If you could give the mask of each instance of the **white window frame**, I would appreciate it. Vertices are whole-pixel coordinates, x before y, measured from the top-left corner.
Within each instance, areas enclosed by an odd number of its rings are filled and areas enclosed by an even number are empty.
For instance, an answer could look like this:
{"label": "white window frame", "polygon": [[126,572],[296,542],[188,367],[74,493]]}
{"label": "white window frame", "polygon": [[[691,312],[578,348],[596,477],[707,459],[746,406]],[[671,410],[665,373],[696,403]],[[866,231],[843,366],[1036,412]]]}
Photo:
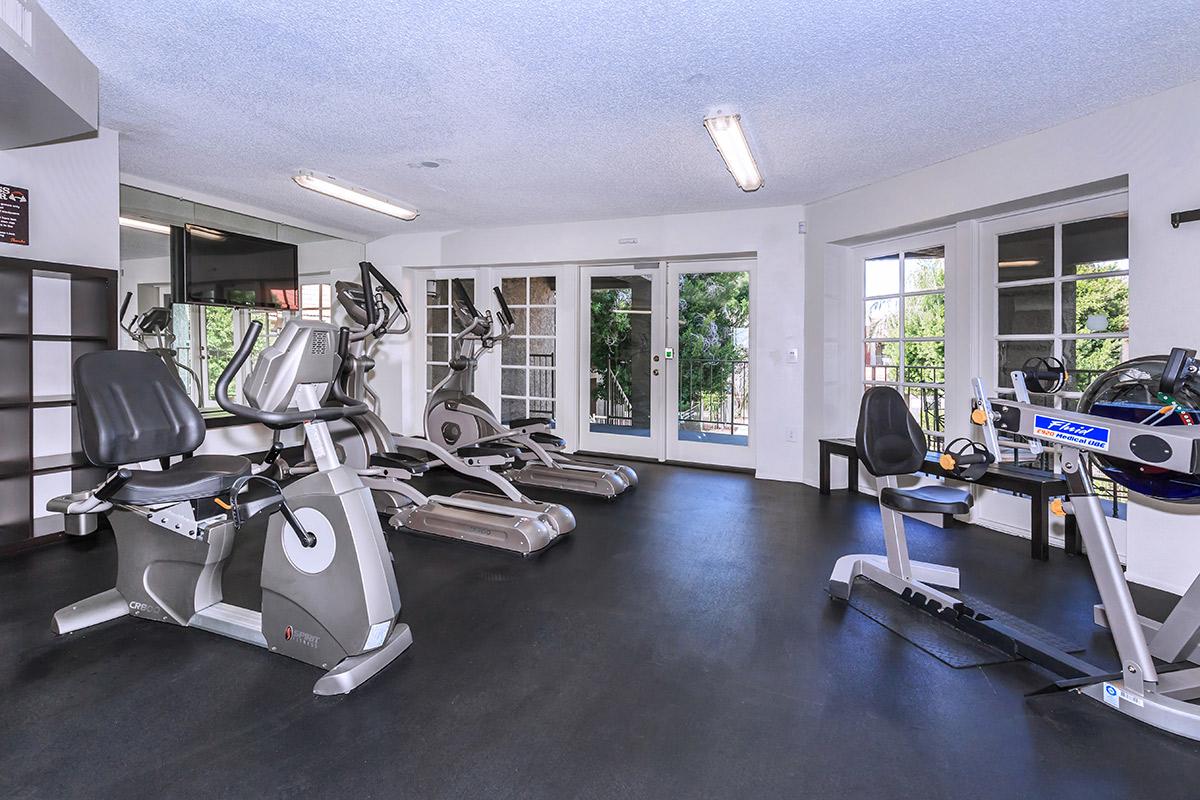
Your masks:
{"label": "white window frame", "polygon": [[[1123,191],[1100,196],[1012,214],[983,221],[980,226],[981,267],[990,296],[986,304],[990,313],[983,341],[994,343],[982,362],[990,365],[986,379],[987,385],[1003,396],[1012,396],[1012,390],[993,385],[998,381],[1000,365],[999,342],[1006,341],[1053,342],[1053,356],[1062,359],[1064,342],[1094,339],[1128,339],[1131,331],[1093,334],[1064,333],[1062,326],[1062,298],[1064,285],[1079,280],[1109,277],[1129,277],[1130,269],[1082,275],[1063,275],[1062,252],[1062,225],[1128,212],[1128,194]],[[998,271],[998,240],[1000,236],[1054,226],[1054,274],[1050,277],[1000,283]],[[1054,293],[1053,332],[1048,334],[999,334],[1000,289],[1052,284]],[[1078,399],[1082,392],[1065,390],[1057,395],[1056,406],[1064,399]]]}
{"label": "white window frame", "polygon": [[[1132,257],[1126,270],[1087,274],[1083,276],[1063,276],[1062,271],[1062,225],[1129,212],[1128,193],[1122,190],[1049,206],[1002,215],[979,222],[979,239],[982,295],[980,305],[980,335],[984,351],[980,364],[989,365],[984,384],[998,396],[1012,396],[1012,390],[997,387],[1000,365],[1000,341],[1052,341],[1054,356],[1062,358],[1062,342],[1102,338],[1130,339],[1132,330],[1110,334],[1062,334],[1062,288],[1065,283],[1081,279],[1132,275]],[[998,240],[1001,235],[1054,226],[1054,277],[1000,283],[998,273]],[[1054,334],[999,334],[999,291],[1001,287],[1018,287],[1024,285],[1044,285],[1051,282],[1054,287]],[[1054,396],[1052,403],[1055,408],[1062,407],[1064,400],[1078,399],[1082,392],[1065,390]],[[1127,493],[1118,487],[1117,507],[1112,510],[1119,518]],[[1053,462],[1050,469],[1061,471],[1059,451],[1053,447]]]}
{"label": "white window frame", "polygon": [[[855,248],[853,262],[856,266],[856,291],[858,306],[856,338],[860,346],[856,358],[856,383],[863,390],[872,386],[891,386],[903,394],[905,388],[942,389],[944,399],[953,378],[946,334],[950,331],[951,308],[950,275],[955,263],[954,254],[956,232],[953,226],[873,243]],[[946,322],[943,337],[904,337],[904,297],[941,294],[945,297]],[[903,253],[941,246],[945,251],[945,276],[942,289],[904,291]],[[905,381],[904,376],[904,344],[911,342],[939,342],[943,343],[945,357],[943,365],[943,383]],[[871,300],[899,297],[900,309],[898,338],[870,339],[866,337],[866,303]],[[865,376],[865,348],[868,342],[898,342],[900,356],[896,381],[868,380]],[[897,293],[868,297],[866,293],[865,274],[867,260],[894,255],[900,259],[900,285]],[[922,430],[930,441],[945,440],[951,427],[948,408],[946,408],[946,423],[942,431]]]}

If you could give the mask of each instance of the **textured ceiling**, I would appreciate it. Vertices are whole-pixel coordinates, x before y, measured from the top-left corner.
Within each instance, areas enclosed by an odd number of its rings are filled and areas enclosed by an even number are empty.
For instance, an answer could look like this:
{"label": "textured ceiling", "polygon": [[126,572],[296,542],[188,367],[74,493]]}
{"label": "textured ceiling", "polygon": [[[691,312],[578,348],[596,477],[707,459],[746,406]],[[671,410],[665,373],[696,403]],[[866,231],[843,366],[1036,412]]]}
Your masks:
{"label": "textured ceiling", "polygon": [[[502,0],[482,3],[278,0],[41,0],[45,8],[102,71],[102,123],[122,132],[122,171],[376,237],[396,232],[674,213],[808,202],[1048,126],[1125,100],[1200,78],[1200,20],[1194,1],[867,0],[634,2]],[[762,191],[743,195],[725,172],[700,120],[712,109],[741,111],[767,181]],[[306,192],[289,180],[300,167],[323,171],[416,204],[423,216],[407,224]],[[442,163],[434,169],[408,166],[422,161]]]}

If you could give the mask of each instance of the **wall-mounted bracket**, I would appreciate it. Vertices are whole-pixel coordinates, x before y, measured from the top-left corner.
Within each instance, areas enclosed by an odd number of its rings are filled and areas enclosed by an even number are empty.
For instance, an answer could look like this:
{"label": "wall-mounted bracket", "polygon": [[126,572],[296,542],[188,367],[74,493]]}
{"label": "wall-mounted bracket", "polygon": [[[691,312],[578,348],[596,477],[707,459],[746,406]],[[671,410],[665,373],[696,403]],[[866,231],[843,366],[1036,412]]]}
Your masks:
{"label": "wall-mounted bracket", "polygon": [[1173,228],[1178,228],[1181,224],[1200,220],[1200,209],[1194,209],[1189,211],[1175,212],[1171,214],[1171,224]]}

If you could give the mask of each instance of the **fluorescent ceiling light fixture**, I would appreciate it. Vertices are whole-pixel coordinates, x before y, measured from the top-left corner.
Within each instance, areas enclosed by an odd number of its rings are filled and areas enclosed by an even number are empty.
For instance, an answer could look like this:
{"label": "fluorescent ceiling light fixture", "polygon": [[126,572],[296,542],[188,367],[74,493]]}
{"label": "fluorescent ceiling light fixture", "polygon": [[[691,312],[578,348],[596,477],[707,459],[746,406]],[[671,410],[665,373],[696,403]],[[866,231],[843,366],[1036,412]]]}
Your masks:
{"label": "fluorescent ceiling light fixture", "polygon": [[1002,261],[998,262],[998,266],[1002,268],[1011,267],[1031,267],[1040,265],[1041,261],[1038,259],[1024,259],[1022,260],[1018,260]]}
{"label": "fluorescent ceiling light fixture", "polygon": [[194,225],[189,225],[187,229],[190,234],[196,236],[212,240],[224,240],[226,237],[223,232]]}
{"label": "fluorescent ceiling light fixture", "polygon": [[370,210],[407,221],[415,219],[420,212],[361,188],[351,187],[331,176],[318,174],[305,170],[294,176],[293,180],[302,187]]}
{"label": "fluorescent ceiling light fixture", "polygon": [[168,235],[171,233],[171,228],[167,225],[131,218],[119,217],[119,226],[161,234]]}
{"label": "fluorescent ceiling light fixture", "polygon": [[740,115],[739,114],[705,117],[704,124],[723,159],[727,168],[734,178],[738,186],[745,192],[755,191],[763,185],[763,179],[751,151],[740,121]]}

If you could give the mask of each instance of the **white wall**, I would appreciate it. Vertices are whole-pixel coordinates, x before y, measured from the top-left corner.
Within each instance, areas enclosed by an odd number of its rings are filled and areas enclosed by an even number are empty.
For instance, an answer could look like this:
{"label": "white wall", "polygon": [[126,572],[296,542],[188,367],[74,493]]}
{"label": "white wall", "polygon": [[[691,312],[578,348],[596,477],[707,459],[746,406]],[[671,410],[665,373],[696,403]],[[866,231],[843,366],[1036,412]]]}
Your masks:
{"label": "white wall", "polygon": [[[844,315],[862,313],[847,244],[899,231],[955,223],[961,267],[978,275],[978,241],[972,240],[972,223],[960,221],[1088,184],[1115,184],[1128,175],[1130,226],[1131,351],[1135,355],[1163,352],[1176,345],[1196,347],[1200,341],[1192,284],[1200,246],[1200,223],[1171,229],[1170,212],[1200,207],[1200,83],[1193,83],[813,204],[807,210],[809,235],[805,246],[808,341],[821,344],[824,357],[807,361],[805,379],[810,425],[806,443],[804,475],[811,483],[817,474],[816,438],[852,432],[857,405],[861,333],[849,334]],[[1129,508],[1128,571],[1130,580],[1179,592],[1200,572],[1200,518],[1177,507],[1168,511],[1140,501]],[[958,310],[948,328],[961,331],[963,309]],[[952,375],[950,381],[965,384],[971,375]],[[948,400],[951,409],[966,406]]]}
{"label": "white wall", "polygon": [[[367,244],[367,257],[394,279],[405,280],[402,290],[413,297],[412,272],[400,268],[429,266],[562,264],[586,261],[621,261],[753,252],[757,254],[754,297],[756,325],[754,344],[757,369],[755,419],[758,473],[761,477],[800,480],[801,444],[784,442],[786,427],[795,427],[804,441],[802,364],[784,365],[784,353],[792,347],[803,351],[804,311],[803,307],[804,237],[798,230],[805,213],[799,206],[762,209],[433,233],[396,235]],[[384,397],[385,410],[397,390],[407,408],[399,421],[408,432],[419,430],[419,411],[424,399],[414,371],[406,384],[380,386],[389,370],[381,364],[375,385]],[[403,351],[399,343],[389,345],[386,358],[423,367],[424,359],[421,350]],[[620,245],[618,239],[636,238],[637,244]]]}
{"label": "white wall", "polygon": [[96,138],[19,149],[0,151],[0,183],[27,188],[30,193],[30,242],[28,246],[0,244],[0,256],[116,269],[119,265],[119,180],[118,133],[102,128]]}

